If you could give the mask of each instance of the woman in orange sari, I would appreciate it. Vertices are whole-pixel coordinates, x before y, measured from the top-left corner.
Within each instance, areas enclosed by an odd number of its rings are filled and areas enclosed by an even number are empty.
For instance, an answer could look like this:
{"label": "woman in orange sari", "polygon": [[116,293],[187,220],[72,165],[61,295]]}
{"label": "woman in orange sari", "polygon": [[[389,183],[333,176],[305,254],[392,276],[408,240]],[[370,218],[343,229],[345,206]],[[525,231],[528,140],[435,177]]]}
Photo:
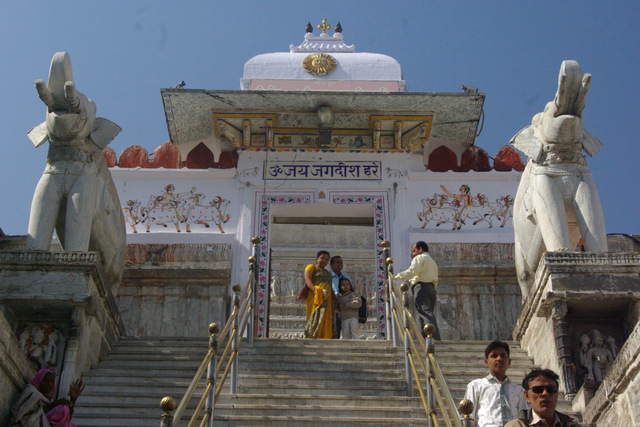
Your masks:
{"label": "woman in orange sari", "polygon": [[306,312],[307,320],[304,333],[306,338],[333,338],[333,304],[332,277],[330,272],[324,269],[328,264],[330,257],[329,251],[318,251],[316,259],[316,263],[308,265],[305,269],[304,274],[305,284],[309,289],[306,301]]}

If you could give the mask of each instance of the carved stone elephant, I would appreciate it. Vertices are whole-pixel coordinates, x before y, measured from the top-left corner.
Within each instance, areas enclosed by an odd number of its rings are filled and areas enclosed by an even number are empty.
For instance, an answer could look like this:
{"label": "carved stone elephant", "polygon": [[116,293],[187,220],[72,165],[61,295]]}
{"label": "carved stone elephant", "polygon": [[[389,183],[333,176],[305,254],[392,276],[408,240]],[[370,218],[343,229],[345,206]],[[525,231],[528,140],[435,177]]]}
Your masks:
{"label": "carved stone elephant", "polygon": [[607,252],[606,230],[601,204],[596,186],[582,152],[592,156],[600,150],[602,143],[583,128],[581,116],[591,78],[591,74],[583,74],[577,61],[564,61],[561,66],[557,93],[554,100],[546,104],[544,111],[535,115],[530,126],[523,129],[512,138],[511,143],[530,158],[522,176],[514,203],[515,259],[517,273],[524,300],[528,296],[540,259],[545,251],[574,251],[581,237],[586,251]]}
{"label": "carved stone elephant", "polygon": [[28,250],[49,250],[54,227],[64,251],[99,251],[110,285],[115,295],[121,278],[124,264],[125,244],[125,225],[117,192],[103,155],[103,148],[122,130],[114,123],[96,116],[96,104],[76,89],[73,80],[70,56],[65,52],[58,52],[52,57],[48,85],[41,80],[35,82],[38,94],[47,107],[46,121],[28,132],[28,137],[37,148],[49,139],[49,147],[46,166],[33,197],[28,230]]}

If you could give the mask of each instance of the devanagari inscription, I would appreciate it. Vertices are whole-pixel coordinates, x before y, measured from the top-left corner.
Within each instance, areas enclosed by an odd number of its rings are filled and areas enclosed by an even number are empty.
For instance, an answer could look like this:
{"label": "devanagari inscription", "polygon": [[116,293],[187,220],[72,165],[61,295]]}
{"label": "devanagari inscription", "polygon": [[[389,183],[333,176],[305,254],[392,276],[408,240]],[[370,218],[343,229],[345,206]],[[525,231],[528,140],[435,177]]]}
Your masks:
{"label": "devanagari inscription", "polygon": [[294,161],[290,162],[282,161],[265,162],[263,177],[266,180],[381,180],[381,162],[377,161],[332,161],[314,162]]}

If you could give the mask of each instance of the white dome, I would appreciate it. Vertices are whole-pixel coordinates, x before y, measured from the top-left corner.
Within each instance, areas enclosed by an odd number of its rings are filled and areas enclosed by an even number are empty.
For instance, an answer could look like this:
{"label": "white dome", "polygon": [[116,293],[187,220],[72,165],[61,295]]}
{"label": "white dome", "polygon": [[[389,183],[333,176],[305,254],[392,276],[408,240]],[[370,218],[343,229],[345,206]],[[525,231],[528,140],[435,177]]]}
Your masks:
{"label": "white dome", "polygon": [[[241,88],[247,90],[342,90],[395,92],[405,90],[400,64],[390,56],[373,53],[356,53],[353,45],[345,45],[342,34],[337,32],[333,36],[323,33],[316,37],[311,33],[306,33],[304,42],[300,46],[290,45],[290,52],[280,52],[257,55],[245,63],[243,77],[241,81]],[[335,60],[335,66],[325,74],[311,72],[305,68],[304,62],[309,55],[324,55],[332,64]]]}
{"label": "white dome", "polygon": [[284,79],[307,80],[365,80],[388,81],[402,81],[402,73],[400,64],[394,59],[386,55],[370,53],[329,53],[336,61],[336,69],[324,76],[319,76],[311,74],[304,69],[303,62],[306,57],[313,54],[313,52],[301,53],[289,53],[284,52],[257,55],[245,63],[243,79]]}

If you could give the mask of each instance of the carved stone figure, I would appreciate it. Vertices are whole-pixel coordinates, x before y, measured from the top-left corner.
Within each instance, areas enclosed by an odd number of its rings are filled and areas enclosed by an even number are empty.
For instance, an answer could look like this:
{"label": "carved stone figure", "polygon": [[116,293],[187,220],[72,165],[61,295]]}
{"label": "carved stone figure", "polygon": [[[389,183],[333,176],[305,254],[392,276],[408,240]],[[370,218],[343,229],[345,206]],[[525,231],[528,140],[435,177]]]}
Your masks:
{"label": "carved stone figure", "polygon": [[579,354],[579,361],[581,366],[586,367],[587,365],[587,354],[590,348],[590,343],[591,341],[587,334],[583,334],[580,338],[581,346]]}
{"label": "carved stone figure", "polygon": [[50,326],[44,325],[37,325],[26,329],[21,332],[19,336],[21,347],[26,356],[35,363],[39,369],[56,366],[58,354],[58,342],[60,335],[56,329]]}
{"label": "carved stone figure", "polygon": [[296,295],[302,287],[300,283],[300,274],[290,270],[287,274],[287,283],[288,289],[285,289],[283,285],[283,295],[290,295],[288,296]]}
{"label": "carved stone figure", "polygon": [[46,167],[36,189],[32,203],[28,231],[28,250],[49,250],[54,227],[64,251],[99,251],[108,279],[115,293],[120,282],[124,265],[125,239],[124,219],[117,192],[103,155],[103,149],[122,130],[111,121],[96,117],[96,104],[77,90],[73,81],[70,56],[65,52],[58,52],[52,57],[48,85],[42,80],[36,80],[35,85],[41,99],[47,107],[45,122],[30,130],[28,136],[37,148],[49,139],[49,148]]}
{"label": "carved stone figure", "polygon": [[531,125],[523,129],[512,138],[511,143],[528,156],[529,160],[521,179],[514,205],[515,257],[518,277],[524,299],[528,295],[540,258],[545,251],[566,251],[574,249],[581,237],[586,251],[607,252],[606,229],[600,200],[593,178],[581,151],[593,156],[601,149],[602,143],[594,136],[582,128],[582,116],[591,75],[582,73],[580,66],[576,61],[567,60],[562,63],[559,75],[558,89],[554,100],[548,103],[543,112],[534,115]]}
{"label": "carved stone figure", "polygon": [[602,382],[613,362],[613,356],[610,350],[605,347],[603,338],[601,334],[598,330],[594,330],[591,332],[593,346],[588,350],[586,357],[586,365],[588,373],[588,378],[598,383]]}

